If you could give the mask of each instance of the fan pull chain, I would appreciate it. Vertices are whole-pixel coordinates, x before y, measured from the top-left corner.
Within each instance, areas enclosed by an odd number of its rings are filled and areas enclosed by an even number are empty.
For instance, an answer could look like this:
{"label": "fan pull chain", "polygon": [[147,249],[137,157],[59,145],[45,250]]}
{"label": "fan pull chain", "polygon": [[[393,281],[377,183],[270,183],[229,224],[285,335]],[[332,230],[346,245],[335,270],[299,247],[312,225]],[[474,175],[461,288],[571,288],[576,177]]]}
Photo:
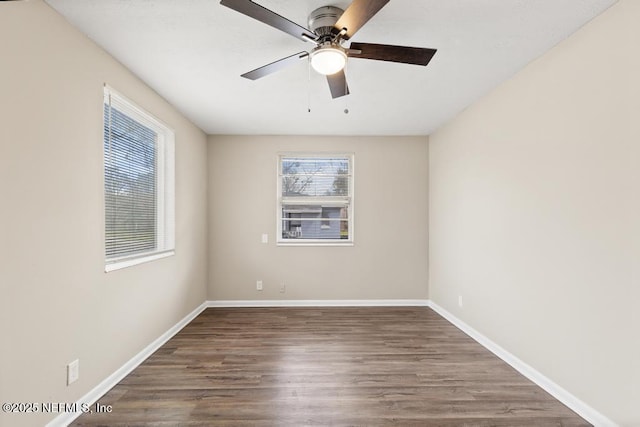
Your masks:
{"label": "fan pull chain", "polygon": [[[344,93],[347,93],[348,91],[347,76],[347,67],[348,61],[346,65],[345,63],[344,71],[345,75],[344,83],[345,81],[345,88]],[[348,100],[349,96],[348,94],[343,97],[345,102],[345,105],[344,114],[349,114],[348,104]]]}
{"label": "fan pull chain", "polygon": [[308,57],[307,55],[308,61],[308,109],[308,113],[311,113],[311,63],[310,54]]}

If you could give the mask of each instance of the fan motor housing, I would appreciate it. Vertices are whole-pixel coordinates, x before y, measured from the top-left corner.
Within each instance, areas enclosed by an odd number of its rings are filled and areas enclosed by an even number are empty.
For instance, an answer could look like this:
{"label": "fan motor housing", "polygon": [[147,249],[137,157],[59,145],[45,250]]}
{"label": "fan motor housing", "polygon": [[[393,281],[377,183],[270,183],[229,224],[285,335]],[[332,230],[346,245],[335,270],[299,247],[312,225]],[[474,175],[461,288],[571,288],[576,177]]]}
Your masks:
{"label": "fan motor housing", "polygon": [[323,6],[310,13],[308,20],[308,27],[317,35],[321,37],[331,35],[335,24],[345,11],[335,6]]}

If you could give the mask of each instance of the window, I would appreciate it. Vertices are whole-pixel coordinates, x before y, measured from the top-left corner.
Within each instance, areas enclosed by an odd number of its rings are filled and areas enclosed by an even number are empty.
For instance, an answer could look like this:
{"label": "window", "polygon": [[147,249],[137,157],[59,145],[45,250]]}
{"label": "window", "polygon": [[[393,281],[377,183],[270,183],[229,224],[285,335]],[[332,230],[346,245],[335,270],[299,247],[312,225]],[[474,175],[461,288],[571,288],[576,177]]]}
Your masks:
{"label": "window", "polygon": [[105,272],[172,255],[174,248],[174,135],[172,130],[105,85],[104,96],[104,130],[103,139],[104,161],[105,223]]}
{"label": "window", "polygon": [[307,155],[280,155],[278,170],[278,226],[277,235],[279,244],[337,245],[344,244],[353,244],[353,155],[348,154],[330,155],[321,154]]}

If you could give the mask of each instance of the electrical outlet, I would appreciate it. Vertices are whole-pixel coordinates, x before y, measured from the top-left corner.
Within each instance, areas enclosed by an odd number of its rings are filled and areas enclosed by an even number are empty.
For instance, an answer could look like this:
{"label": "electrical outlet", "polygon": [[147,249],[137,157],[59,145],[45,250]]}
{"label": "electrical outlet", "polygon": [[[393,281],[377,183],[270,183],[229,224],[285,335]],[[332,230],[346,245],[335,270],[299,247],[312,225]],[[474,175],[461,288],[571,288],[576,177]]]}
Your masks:
{"label": "electrical outlet", "polygon": [[69,385],[73,383],[79,379],[79,360],[77,359],[68,364],[67,367],[67,385]]}
{"label": "electrical outlet", "polygon": [[459,307],[463,307],[463,299],[461,295],[459,295],[458,298],[458,303]]}
{"label": "electrical outlet", "polygon": [[279,288],[279,292],[281,293],[285,293],[286,289],[285,284],[283,283],[281,283]]}
{"label": "electrical outlet", "polygon": [[263,290],[263,284],[262,280],[258,280],[256,283],[256,290],[261,291]]}

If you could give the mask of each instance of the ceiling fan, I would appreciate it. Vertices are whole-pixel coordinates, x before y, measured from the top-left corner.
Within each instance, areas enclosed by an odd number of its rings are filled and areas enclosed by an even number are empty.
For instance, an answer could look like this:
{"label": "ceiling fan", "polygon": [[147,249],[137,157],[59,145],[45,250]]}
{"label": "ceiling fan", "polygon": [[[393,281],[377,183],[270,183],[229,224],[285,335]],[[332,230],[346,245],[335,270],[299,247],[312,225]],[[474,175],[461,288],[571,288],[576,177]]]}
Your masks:
{"label": "ceiling fan", "polygon": [[303,51],[242,74],[242,77],[255,80],[280,70],[304,58],[310,58],[311,65],[318,73],[326,75],[332,98],[338,98],[349,94],[344,68],[349,58],[358,58],[387,61],[426,66],[436,53],[436,49],[352,42],[349,47],[344,47],[343,43],[348,40],[391,0],[354,0],[346,10],[331,6],[320,7],[312,12],[308,19],[309,30],[250,0],[222,0],[221,4],[243,14],[289,34],[303,41],[317,45],[309,52]]}

